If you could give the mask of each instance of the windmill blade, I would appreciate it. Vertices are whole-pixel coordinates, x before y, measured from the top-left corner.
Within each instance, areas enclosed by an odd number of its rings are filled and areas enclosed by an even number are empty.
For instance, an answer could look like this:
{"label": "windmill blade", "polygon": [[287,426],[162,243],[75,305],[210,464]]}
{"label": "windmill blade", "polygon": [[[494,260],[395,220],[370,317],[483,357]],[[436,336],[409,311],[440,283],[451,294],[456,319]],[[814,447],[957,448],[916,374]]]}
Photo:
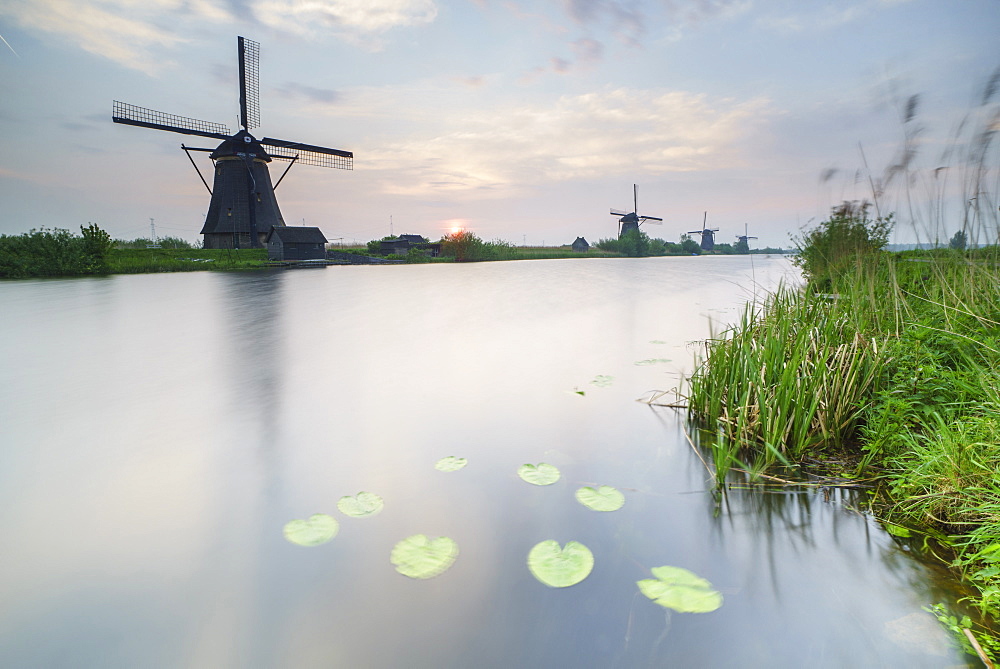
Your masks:
{"label": "windmill blade", "polygon": [[248,131],[259,126],[259,44],[243,37],[238,37],[241,125]]}
{"label": "windmill blade", "polygon": [[643,222],[650,222],[657,225],[662,225],[662,218],[646,216],[640,217]]}
{"label": "windmill blade", "polygon": [[627,212],[622,211],[615,209],[611,209],[610,212],[611,215],[619,216],[623,216],[627,215]]}
{"label": "windmill blade", "polygon": [[271,157],[285,159],[297,159],[299,163],[323,167],[353,170],[353,153],[351,152],[272,138],[265,138],[259,141]]}
{"label": "windmill blade", "polygon": [[113,104],[113,122],[168,131],[184,134],[215,138],[223,140],[228,139],[232,134],[227,127],[222,124],[203,121],[169,114],[146,108],[140,107],[115,100]]}

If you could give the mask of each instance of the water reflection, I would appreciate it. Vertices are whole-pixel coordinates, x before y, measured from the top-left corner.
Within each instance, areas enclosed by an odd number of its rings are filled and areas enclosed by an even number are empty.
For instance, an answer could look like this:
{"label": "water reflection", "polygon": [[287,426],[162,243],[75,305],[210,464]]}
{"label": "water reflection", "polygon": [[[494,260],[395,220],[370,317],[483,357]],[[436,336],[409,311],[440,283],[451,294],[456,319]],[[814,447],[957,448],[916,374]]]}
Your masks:
{"label": "water reflection", "polygon": [[[711,478],[685,441],[681,416],[634,401],[652,389],[670,387],[692,359],[688,342],[706,337],[709,321],[732,319],[756,279],[766,289],[790,272],[787,261],[723,257],[605,261],[539,261],[474,265],[333,268],[306,272],[158,275],[75,281],[0,283],[5,347],[0,347],[0,505],[0,532],[9,537],[0,571],[0,666],[540,667],[545,666],[935,666],[956,661],[898,647],[908,617],[938,597],[927,571],[842,500],[808,491],[731,491],[726,506],[715,508]],[[706,577],[726,599],[712,614],[671,614],[639,593],[636,583],[664,564]],[[582,543],[594,554],[593,571],[577,585],[553,590],[533,578],[526,561],[531,548],[546,541]],[[397,542],[417,535],[452,538],[460,551],[453,565],[431,580],[413,580],[396,572],[390,557]],[[337,537],[317,547],[297,547],[282,536],[286,522],[316,513],[334,515],[340,525]],[[575,490],[610,485],[627,498],[620,510],[598,514],[575,501]],[[338,512],[338,499],[370,490],[385,502],[379,514],[360,519]],[[530,485],[517,475],[524,463],[553,465],[561,476],[547,486]],[[466,460],[457,472],[434,469],[448,455]],[[635,365],[666,357],[673,363]]]}

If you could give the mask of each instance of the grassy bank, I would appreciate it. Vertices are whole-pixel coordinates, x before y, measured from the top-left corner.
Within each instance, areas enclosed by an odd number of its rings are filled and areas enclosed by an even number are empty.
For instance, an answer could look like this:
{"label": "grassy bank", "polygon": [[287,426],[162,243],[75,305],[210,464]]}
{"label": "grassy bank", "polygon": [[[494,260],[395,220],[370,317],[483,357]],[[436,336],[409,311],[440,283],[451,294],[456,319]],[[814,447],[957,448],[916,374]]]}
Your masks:
{"label": "grassy bank", "polygon": [[115,249],[110,250],[106,258],[108,273],[117,274],[213,270],[234,270],[259,268],[267,265],[267,249],[214,250],[198,249]]}
{"label": "grassy bank", "polygon": [[[950,563],[980,594],[974,601],[986,622],[1000,620],[1000,250],[995,246],[976,250],[890,253],[881,251],[887,227],[857,211],[847,211],[835,225],[825,227],[827,237],[806,241],[802,261],[807,281],[803,288],[782,288],[760,305],[748,305],[739,324],[706,343],[703,361],[689,381],[689,411],[694,422],[712,436],[704,440],[714,457],[721,483],[729,466],[759,472],[776,465],[800,467],[807,462],[826,461],[826,471],[870,481],[879,494],[873,494],[873,510],[897,536],[924,536],[924,544]],[[977,630],[986,653],[1000,654],[1000,644],[985,627]],[[825,243],[844,236],[843,224],[859,237],[836,249]]]}
{"label": "grassy bank", "polygon": [[37,229],[17,236],[0,235],[0,278],[54,277],[184,271],[249,269],[267,266],[267,253],[265,249],[234,250],[209,250],[192,248],[188,243],[170,244],[176,248],[145,248],[143,244],[115,241],[95,224],[82,227],[79,235],[63,229]]}

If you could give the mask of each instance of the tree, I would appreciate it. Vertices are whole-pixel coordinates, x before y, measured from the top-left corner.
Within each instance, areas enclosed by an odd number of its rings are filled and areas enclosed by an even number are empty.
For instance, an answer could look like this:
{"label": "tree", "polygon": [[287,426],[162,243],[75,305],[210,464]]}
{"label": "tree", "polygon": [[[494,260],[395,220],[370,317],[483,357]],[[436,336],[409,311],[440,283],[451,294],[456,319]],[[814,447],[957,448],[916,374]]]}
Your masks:
{"label": "tree", "polygon": [[700,244],[693,239],[687,234],[682,234],[680,237],[681,248],[684,253],[688,254],[697,255],[701,255],[701,249]]}
{"label": "tree", "polygon": [[949,248],[961,251],[966,249],[967,245],[967,233],[963,230],[958,230],[952,237],[949,243]]}
{"label": "tree", "polygon": [[648,235],[642,231],[637,229],[633,229],[620,236],[619,240],[620,242],[619,249],[622,254],[629,257],[645,257],[649,255],[649,247],[650,243]]}

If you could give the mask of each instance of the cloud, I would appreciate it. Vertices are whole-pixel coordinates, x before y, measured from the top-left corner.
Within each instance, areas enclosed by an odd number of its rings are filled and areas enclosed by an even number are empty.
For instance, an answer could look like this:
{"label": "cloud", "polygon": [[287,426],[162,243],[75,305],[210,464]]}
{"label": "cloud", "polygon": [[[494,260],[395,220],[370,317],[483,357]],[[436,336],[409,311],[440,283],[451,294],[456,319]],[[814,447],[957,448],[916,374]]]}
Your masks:
{"label": "cloud", "polygon": [[241,15],[248,14],[264,26],[292,34],[309,36],[332,32],[346,39],[370,48],[378,48],[381,43],[371,37],[397,27],[414,26],[432,22],[438,13],[434,0],[142,0],[6,0],[0,3],[0,17],[6,17],[28,32],[60,38],[90,53],[106,58],[123,66],[152,75],[173,63],[162,55],[163,48],[172,48],[187,41],[178,30],[171,30],[160,26],[194,23],[217,23],[236,20],[235,10]]}
{"label": "cloud", "polygon": [[578,62],[585,65],[589,65],[600,61],[603,56],[604,47],[602,43],[596,40],[589,38],[582,38],[573,42],[571,45]]}
{"label": "cloud", "polygon": [[250,5],[256,19],[269,27],[297,34],[310,35],[323,31],[333,31],[348,39],[360,41],[399,27],[416,26],[433,22],[437,15],[437,7],[433,0],[253,0]]}
{"label": "cloud", "polygon": [[563,0],[564,8],[574,20],[581,24],[609,23],[611,30],[628,42],[634,42],[645,33],[646,16],[638,9],[638,3],[625,0]]}
{"label": "cloud", "polygon": [[751,0],[667,0],[663,3],[668,16],[672,21],[688,26],[696,26],[709,20],[720,19],[729,19],[749,11],[752,6]]}
{"label": "cloud", "polygon": [[166,13],[176,5],[169,0],[150,0],[140,6],[126,0],[97,3],[78,2],[71,0],[14,0],[0,3],[0,16],[6,16],[27,31],[37,34],[51,34],[65,39],[86,51],[106,58],[126,67],[153,74],[166,63],[150,54],[148,49],[153,46],[173,46],[185,40],[157,26],[151,21],[140,18],[125,18],[126,13],[131,17],[144,12],[149,16]]}
{"label": "cloud", "polygon": [[456,108],[441,119],[444,131],[434,135],[387,141],[380,146],[369,147],[362,159],[365,169],[383,173],[386,192],[414,194],[445,190],[479,192],[499,189],[503,194],[544,183],[636,173],[656,174],[728,168],[748,164],[751,160],[741,154],[739,144],[760,131],[761,126],[774,112],[765,99],[738,101],[727,99],[715,100],[688,92],[617,89],[562,98],[551,104],[471,113]]}
{"label": "cloud", "polygon": [[277,88],[278,92],[284,97],[290,97],[305,98],[307,101],[316,103],[329,104],[340,102],[343,98],[342,94],[334,90],[317,88],[302,84],[291,82]]}
{"label": "cloud", "polygon": [[816,10],[804,9],[785,14],[772,14],[762,16],[756,20],[757,25],[785,35],[809,31],[821,31],[837,28],[861,20],[875,13],[909,1],[910,0],[865,0],[851,4],[831,4]]}

